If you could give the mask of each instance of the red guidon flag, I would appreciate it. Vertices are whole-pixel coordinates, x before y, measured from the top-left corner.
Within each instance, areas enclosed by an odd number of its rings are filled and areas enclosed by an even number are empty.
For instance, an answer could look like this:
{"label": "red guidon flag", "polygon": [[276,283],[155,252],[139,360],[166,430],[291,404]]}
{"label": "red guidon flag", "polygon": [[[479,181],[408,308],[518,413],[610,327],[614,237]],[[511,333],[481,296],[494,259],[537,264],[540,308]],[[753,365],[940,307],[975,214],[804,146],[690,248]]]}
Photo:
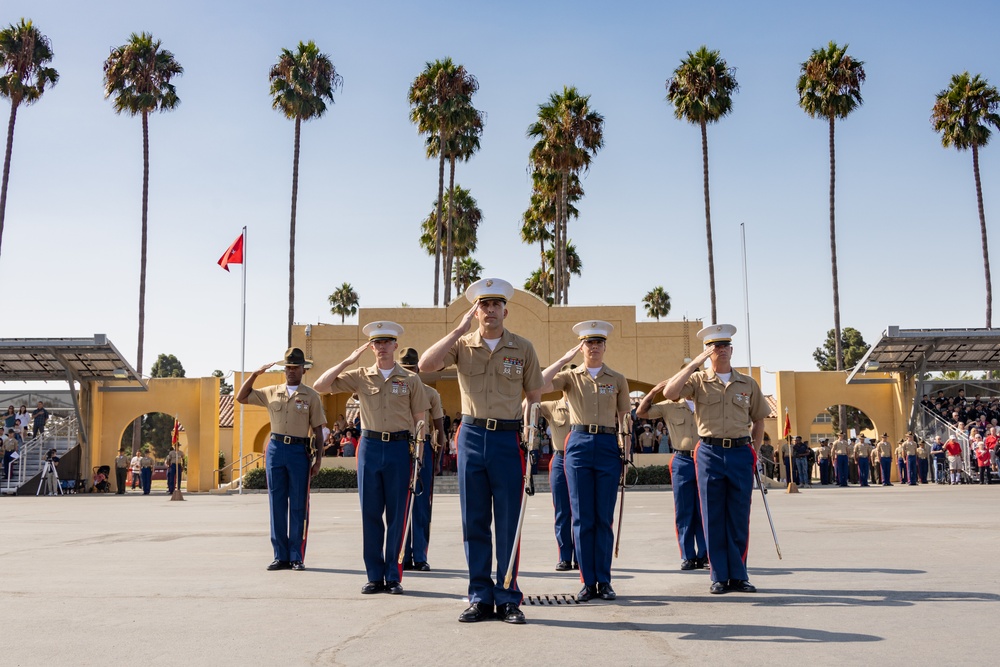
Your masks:
{"label": "red guidon flag", "polygon": [[784,427],[783,438],[787,438],[790,434],[791,430],[791,425],[788,410],[786,407],[785,422]]}
{"label": "red guidon flag", "polygon": [[240,235],[226,251],[218,261],[219,265],[228,272],[228,264],[243,264],[243,249],[244,235],[241,233]]}
{"label": "red guidon flag", "polygon": [[179,441],[179,437],[180,423],[176,418],[174,424],[172,431],[172,436],[171,441],[172,445],[177,445]]}

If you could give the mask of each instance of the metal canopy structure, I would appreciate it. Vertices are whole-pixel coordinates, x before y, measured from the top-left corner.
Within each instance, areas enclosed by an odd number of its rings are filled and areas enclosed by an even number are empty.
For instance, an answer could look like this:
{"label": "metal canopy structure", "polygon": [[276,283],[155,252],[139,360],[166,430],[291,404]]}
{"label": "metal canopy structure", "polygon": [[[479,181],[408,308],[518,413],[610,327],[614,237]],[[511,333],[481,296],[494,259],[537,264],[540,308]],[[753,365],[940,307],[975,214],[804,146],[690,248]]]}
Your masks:
{"label": "metal canopy structure", "polygon": [[93,338],[56,338],[42,339],[8,338],[0,339],[0,381],[65,381],[70,380],[78,382],[101,381],[134,381],[145,387],[141,377],[104,334],[95,334]]}
{"label": "metal canopy structure", "polygon": [[871,382],[856,376],[868,372],[897,372],[907,374],[954,371],[985,370],[1000,370],[1000,329],[901,329],[897,326],[890,326],[885,330],[880,341],[871,347],[846,379],[849,384]]}

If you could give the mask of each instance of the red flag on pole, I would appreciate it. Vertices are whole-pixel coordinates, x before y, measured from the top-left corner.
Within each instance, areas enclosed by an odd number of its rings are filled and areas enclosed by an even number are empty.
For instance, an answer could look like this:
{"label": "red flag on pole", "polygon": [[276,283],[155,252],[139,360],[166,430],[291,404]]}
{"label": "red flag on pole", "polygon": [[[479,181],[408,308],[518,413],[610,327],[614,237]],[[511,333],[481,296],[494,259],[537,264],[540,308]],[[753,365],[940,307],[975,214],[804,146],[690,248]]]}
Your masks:
{"label": "red flag on pole", "polygon": [[219,265],[228,272],[228,264],[243,264],[243,248],[244,236],[241,232],[241,234],[226,251],[218,261]]}
{"label": "red flag on pole", "polygon": [[179,441],[179,437],[180,423],[176,418],[175,420],[172,432],[171,444],[176,446]]}
{"label": "red flag on pole", "polygon": [[791,429],[791,424],[788,411],[788,408],[786,408],[784,430],[782,438],[786,438],[790,435]]}

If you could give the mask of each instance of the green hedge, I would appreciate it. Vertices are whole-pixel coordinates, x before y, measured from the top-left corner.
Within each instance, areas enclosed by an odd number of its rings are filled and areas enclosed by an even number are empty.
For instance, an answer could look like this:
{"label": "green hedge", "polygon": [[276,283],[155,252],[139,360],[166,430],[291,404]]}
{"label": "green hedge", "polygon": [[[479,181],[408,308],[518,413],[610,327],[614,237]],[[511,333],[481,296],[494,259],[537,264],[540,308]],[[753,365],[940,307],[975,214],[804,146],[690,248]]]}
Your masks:
{"label": "green hedge", "polygon": [[638,479],[633,483],[633,473],[631,469],[627,480],[629,484],[642,485],[671,485],[670,466],[648,466],[634,469]]}
{"label": "green hedge", "polygon": [[[354,469],[324,468],[311,480],[311,488],[330,488],[357,489],[357,475]],[[245,476],[244,483],[244,489],[267,489],[265,469],[257,468],[249,471]]]}

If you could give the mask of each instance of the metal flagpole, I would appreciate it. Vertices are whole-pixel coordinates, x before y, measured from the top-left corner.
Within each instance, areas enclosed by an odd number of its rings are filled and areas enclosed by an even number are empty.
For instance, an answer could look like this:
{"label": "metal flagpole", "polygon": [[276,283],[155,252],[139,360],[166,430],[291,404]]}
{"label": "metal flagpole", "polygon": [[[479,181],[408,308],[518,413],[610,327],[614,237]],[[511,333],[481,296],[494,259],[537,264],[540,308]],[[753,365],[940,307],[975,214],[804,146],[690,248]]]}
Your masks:
{"label": "metal flagpole", "polygon": [[[242,230],[243,240],[242,281],[242,307],[241,330],[241,351],[240,374],[240,382],[238,386],[242,387],[244,381],[245,361],[246,317],[246,306],[247,240],[247,228],[245,225]],[[244,406],[241,402],[240,407],[240,446],[239,473],[240,477],[239,488],[239,494],[242,495],[244,482]]]}
{"label": "metal flagpole", "polygon": [[748,287],[746,246],[745,227],[745,223],[741,223],[742,258],[743,268],[743,281],[744,303],[746,326],[746,333],[748,360],[748,375],[752,376],[752,360],[750,336],[750,319],[748,301]]}

